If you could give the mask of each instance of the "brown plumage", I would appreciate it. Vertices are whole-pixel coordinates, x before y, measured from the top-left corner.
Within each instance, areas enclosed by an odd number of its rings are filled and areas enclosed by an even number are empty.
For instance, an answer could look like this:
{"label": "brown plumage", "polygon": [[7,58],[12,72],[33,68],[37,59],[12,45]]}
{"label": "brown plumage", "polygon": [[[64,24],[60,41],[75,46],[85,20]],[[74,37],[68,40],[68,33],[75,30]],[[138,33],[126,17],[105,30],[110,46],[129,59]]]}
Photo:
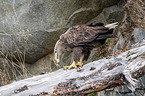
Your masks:
{"label": "brown plumage", "polygon": [[82,62],[83,60],[87,60],[89,56],[91,50],[96,47],[100,47],[103,43],[104,44],[106,39],[109,38],[113,38],[117,36],[112,35],[113,29],[110,29],[102,25],[105,25],[102,23],[96,23],[98,24],[82,25],[74,26],[68,29],[65,33],[60,36],[60,40],[63,44],[64,46],[68,47],[73,51],[74,61],[72,65],[70,66],[66,66],[66,68],[71,69],[69,68],[73,67],[77,68],[76,65],[82,66],[83,63]]}

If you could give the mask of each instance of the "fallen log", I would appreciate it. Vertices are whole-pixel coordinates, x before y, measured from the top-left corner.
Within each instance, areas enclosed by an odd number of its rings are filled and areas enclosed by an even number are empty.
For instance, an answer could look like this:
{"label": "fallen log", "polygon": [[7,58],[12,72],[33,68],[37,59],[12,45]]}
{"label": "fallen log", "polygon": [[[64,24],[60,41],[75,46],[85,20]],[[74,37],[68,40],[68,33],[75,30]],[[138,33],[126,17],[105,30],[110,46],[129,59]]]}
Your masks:
{"label": "fallen log", "polygon": [[74,95],[72,96],[78,95],[82,96],[93,92],[99,92],[103,90],[114,88],[118,86],[123,86],[123,85],[127,86],[133,93],[136,89],[138,89],[140,85],[145,82],[138,80],[139,78],[144,76],[145,72],[145,44],[145,40],[141,43],[135,44],[131,49],[118,55],[115,57],[106,58],[102,59],[86,64],[78,71],[77,69],[73,69],[69,70],[60,69],[56,71],[41,75],[18,81],[16,81],[8,85],[0,87],[0,95],[3,96],[26,96],[55,95],[71,95],[69,96]]}

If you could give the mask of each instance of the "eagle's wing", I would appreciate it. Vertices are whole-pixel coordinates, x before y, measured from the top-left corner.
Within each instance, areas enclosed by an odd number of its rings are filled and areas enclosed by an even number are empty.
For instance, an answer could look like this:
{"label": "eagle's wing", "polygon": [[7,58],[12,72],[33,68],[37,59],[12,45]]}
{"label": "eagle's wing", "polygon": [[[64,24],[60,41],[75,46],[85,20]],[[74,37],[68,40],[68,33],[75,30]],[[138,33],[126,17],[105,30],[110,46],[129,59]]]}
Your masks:
{"label": "eagle's wing", "polygon": [[80,25],[78,26],[74,26],[68,29],[67,32],[62,35],[61,34],[60,40],[64,42],[64,44],[68,45],[69,46],[79,46],[77,45],[87,43],[91,42],[96,39],[99,35],[100,34],[106,33],[108,30],[109,29],[103,26],[93,27],[92,27],[84,25]]}

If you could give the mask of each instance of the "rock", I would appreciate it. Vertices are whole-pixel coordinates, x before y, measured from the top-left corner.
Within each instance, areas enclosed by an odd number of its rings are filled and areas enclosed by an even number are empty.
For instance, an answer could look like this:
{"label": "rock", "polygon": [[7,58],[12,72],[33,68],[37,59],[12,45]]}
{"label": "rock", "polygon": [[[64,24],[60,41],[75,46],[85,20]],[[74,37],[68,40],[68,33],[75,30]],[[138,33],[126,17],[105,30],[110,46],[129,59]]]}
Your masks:
{"label": "rock", "polygon": [[145,40],[145,29],[139,28],[135,28],[133,32],[133,36],[135,43],[139,42],[138,43],[142,41],[144,38]]}
{"label": "rock", "polygon": [[[9,36],[5,35],[0,35],[1,39],[1,44],[4,46],[1,46],[1,50],[3,54],[0,54],[5,56],[7,53],[7,58],[16,62],[22,62],[24,61],[29,64],[32,64],[41,58],[47,55],[48,54],[53,53],[53,50],[55,43],[59,38],[60,34],[61,34],[68,28],[64,28],[55,30],[57,29],[52,30],[40,31],[30,32],[23,36],[22,34],[12,35]],[[39,44],[38,42],[39,40]]]}
{"label": "rock", "polygon": [[[17,96],[38,95],[45,94],[50,95],[66,95],[70,94],[75,95],[83,95],[88,94],[93,92],[97,92],[98,96],[100,94],[104,95],[108,94],[113,95],[111,94],[118,95],[116,94],[122,95],[126,94],[130,95],[130,94],[134,95],[139,94],[142,96],[144,96],[144,81],[145,59],[144,61],[145,53],[145,40],[141,41],[143,42],[137,43],[135,44],[133,48],[115,57],[109,58],[111,59],[104,58],[87,64],[82,67],[83,70],[80,72],[77,71],[77,69],[66,70],[60,69],[56,71],[41,75],[18,81],[12,83],[8,85],[0,87],[0,95],[5,96]],[[91,67],[94,67],[94,70],[90,70]]]}
{"label": "rock", "polygon": [[[112,5],[116,4],[121,0],[114,1],[116,0],[107,1],[109,0],[100,0],[102,1],[96,0],[92,0],[92,1],[91,3],[86,0],[84,1],[78,1],[82,6],[83,7],[73,12],[73,15],[72,13],[68,20],[67,25],[70,26],[78,25],[87,23],[91,19],[95,17],[101,13],[103,9]],[[83,6],[86,6],[87,3],[87,7],[84,8]],[[97,6],[100,5],[102,6]]]}
{"label": "rock", "polygon": [[[9,54],[7,58],[14,58],[14,61],[20,61],[20,62],[24,60],[27,63],[31,63],[32,64],[34,63],[41,58],[53,52],[53,48],[60,35],[61,34],[66,31],[66,25],[67,23],[70,27],[71,26],[78,24],[83,24],[87,22],[91,19],[98,15],[103,8],[116,4],[121,0],[93,0],[88,2],[88,0],[81,1],[79,0],[64,0],[58,1],[36,0],[30,0],[16,1],[16,2],[5,0],[6,1],[2,1],[0,9],[0,18],[0,31],[9,35],[11,34],[13,35],[9,37],[1,35],[1,44],[3,43],[5,44],[6,50],[2,50],[3,55]],[[20,55],[24,56],[25,54],[25,58],[23,58],[23,60],[18,60]],[[50,29],[54,29],[54,31],[50,31]],[[97,6],[100,5],[102,6]],[[47,31],[49,30],[50,32]],[[3,41],[4,38],[4,42]]]}
{"label": "rock", "polygon": [[[98,12],[97,11],[97,10],[96,10],[92,8],[82,8],[80,9],[79,9],[72,14],[69,18],[67,24],[68,26],[72,26],[73,24],[73,26],[77,25],[84,24],[89,21],[89,20],[93,18],[100,13]],[[99,8],[98,7],[98,11],[101,11],[99,9],[101,8]]]}
{"label": "rock", "polygon": [[89,24],[93,22],[101,22],[105,24],[105,25],[110,23],[119,22],[123,19],[124,13],[124,12],[120,6],[115,5],[110,7],[104,8],[104,9],[99,15],[88,22],[87,24]]}
{"label": "rock", "polygon": [[40,75],[42,73],[50,72],[54,71],[59,68],[61,68],[55,64],[53,60],[54,57],[53,54],[50,54],[40,59],[36,62],[35,63],[30,65],[31,64],[27,64],[26,66],[28,71],[29,69],[29,73],[31,73],[33,75]]}

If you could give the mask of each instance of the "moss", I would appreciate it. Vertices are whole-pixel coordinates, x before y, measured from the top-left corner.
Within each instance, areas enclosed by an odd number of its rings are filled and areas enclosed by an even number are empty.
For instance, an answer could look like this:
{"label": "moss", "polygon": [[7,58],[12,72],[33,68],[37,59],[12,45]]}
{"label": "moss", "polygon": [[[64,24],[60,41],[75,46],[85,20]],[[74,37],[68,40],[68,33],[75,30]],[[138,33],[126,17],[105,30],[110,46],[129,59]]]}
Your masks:
{"label": "moss", "polygon": [[103,57],[103,56],[99,56],[101,57],[97,57],[93,59],[91,60],[94,61],[104,58]]}
{"label": "moss", "polygon": [[91,93],[87,96],[96,96],[96,93]]}
{"label": "moss", "polygon": [[107,44],[109,44],[111,42],[111,38],[107,38],[105,42]]}

